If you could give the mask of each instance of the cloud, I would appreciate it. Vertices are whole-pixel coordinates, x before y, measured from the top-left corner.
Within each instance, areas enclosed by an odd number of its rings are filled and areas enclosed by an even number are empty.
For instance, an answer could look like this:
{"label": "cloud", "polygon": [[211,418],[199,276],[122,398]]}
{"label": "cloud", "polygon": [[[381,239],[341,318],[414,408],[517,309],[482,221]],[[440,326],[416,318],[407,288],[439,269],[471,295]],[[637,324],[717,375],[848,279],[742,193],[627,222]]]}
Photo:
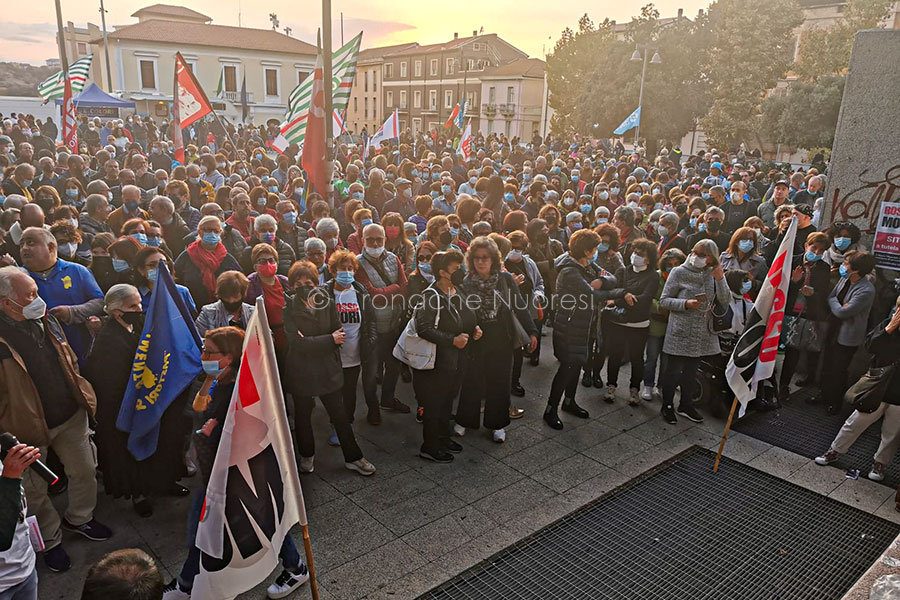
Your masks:
{"label": "cloud", "polygon": [[50,23],[20,23],[0,21],[0,40],[7,42],[13,42],[35,44],[43,44],[47,42],[48,38],[53,39],[56,33],[56,26]]}

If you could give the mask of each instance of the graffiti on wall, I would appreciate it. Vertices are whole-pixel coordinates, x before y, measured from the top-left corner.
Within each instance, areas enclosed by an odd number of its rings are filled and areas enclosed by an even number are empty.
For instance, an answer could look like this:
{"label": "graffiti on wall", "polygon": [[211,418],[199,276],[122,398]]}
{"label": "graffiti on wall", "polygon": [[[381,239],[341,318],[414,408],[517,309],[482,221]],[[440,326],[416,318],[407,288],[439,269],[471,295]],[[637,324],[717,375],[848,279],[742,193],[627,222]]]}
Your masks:
{"label": "graffiti on wall", "polygon": [[832,191],[830,218],[828,224],[837,221],[850,221],[855,223],[864,234],[874,234],[876,230],[880,203],[885,202],[896,201],[895,198],[900,198],[900,164],[887,169],[883,175],[872,175],[867,168],[859,174],[858,179],[861,185],[845,193],[839,186]]}

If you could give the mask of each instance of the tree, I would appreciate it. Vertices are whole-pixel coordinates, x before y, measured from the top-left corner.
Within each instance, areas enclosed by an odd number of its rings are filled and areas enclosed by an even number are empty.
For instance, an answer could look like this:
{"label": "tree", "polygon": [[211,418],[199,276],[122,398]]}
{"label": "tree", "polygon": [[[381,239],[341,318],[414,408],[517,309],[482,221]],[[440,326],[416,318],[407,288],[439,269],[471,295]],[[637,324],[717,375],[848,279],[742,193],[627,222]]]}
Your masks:
{"label": "tree", "polygon": [[801,12],[795,0],[757,0],[749,11],[745,0],[717,0],[710,8],[710,21],[715,35],[708,53],[707,75],[712,86],[714,101],[708,113],[700,122],[711,146],[732,147],[743,141],[752,141],[758,146],[757,132],[762,102],[768,90],[772,89],[791,64],[793,47],[793,31],[802,21]]}
{"label": "tree", "polygon": [[831,148],[834,136],[846,78],[841,75],[829,75],[819,78],[815,83],[795,82],[787,95],[772,95],[763,103],[760,130],[760,136],[799,148]]}

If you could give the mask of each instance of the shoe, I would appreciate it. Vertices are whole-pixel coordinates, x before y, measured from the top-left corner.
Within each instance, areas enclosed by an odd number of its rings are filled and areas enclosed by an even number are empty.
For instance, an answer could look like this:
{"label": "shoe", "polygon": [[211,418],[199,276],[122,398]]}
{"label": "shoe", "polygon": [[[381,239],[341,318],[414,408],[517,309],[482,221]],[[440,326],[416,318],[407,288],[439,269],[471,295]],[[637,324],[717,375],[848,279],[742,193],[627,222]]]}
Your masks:
{"label": "shoe", "polygon": [[300,457],[299,467],[300,473],[312,473],[314,470],[314,456],[306,457]]}
{"label": "shoe", "polygon": [[382,421],[380,411],[378,407],[369,407],[367,414],[367,422],[371,425],[375,426],[380,425]]}
{"label": "shoe", "polygon": [[404,383],[409,383],[412,381],[412,377],[411,372],[408,365],[401,363],[400,373],[401,379]]}
{"label": "shoe", "polygon": [[418,408],[417,406],[416,416],[415,418],[417,423],[421,424],[423,423],[424,411],[424,407],[420,406]]}
{"label": "shoe", "polygon": [[187,488],[177,483],[173,482],[169,487],[167,495],[174,497],[185,497],[190,495],[191,491]]}
{"label": "shoe", "polygon": [[153,507],[151,501],[146,497],[138,499],[133,499],[133,507],[137,515],[142,518],[147,518],[153,515]]}
{"label": "shoe", "polygon": [[421,450],[418,457],[437,463],[451,463],[454,459],[453,454],[443,450],[439,450],[434,453],[429,453]]}
{"label": "shoe", "polygon": [[444,449],[448,452],[455,454],[459,453],[463,451],[462,445],[455,441],[451,439],[447,439],[445,443],[445,447]]}
{"label": "shoe", "polygon": [[510,419],[517,419],[521,418],[524,414],[526,410],[511,405],[509,409],[509,415]]}
{"label": "shoe", "polygon": [[677,420],[674,408],[672,405],[666,406],[665,405],[661,408],[660,413],[666,423],[671,424],[677,424]]}
{"label": "shoe", "polygon": [[608,385],[605,393],[603,399],[606,403],[612,404],[615,402],[616,390],[616,386],[612,385]]}
{"label": "shoe", "polygon": [[388,404],[383,403],[379,406],[383,409],[404,414],[410,413],[411,411],[410,407],[400,401],[396,398],[393,398]]}
{"label": "shoe", "polygon": [[562,410],[577,417],[584,419],[590,418],[588,411],[578,405],[573,398],[565,398],[562,404]]}
{"label": "shoe", "polygon": [[340,446],[340,442],[338,437],[334,428],[332,428],[330,432],[329,436],[327,440],[328,445],[335,447]]}
{"label": "shoe", "polygon": [[517,383],[511,387],[511,395],[518,397],[525,397],[525,390],[520,383]]}
{"label": "shoe", "polygon": [[376,472],[376,467],[364,458],[361,458],[352,462],[346,462],[345,467],[350,470],[355,471],[361,475],[366,476],[370,476]]}
{"label": "shoe", "polygon": [[592,382],[594,388],[601,389],[604,387],[604,383],[599,371],[595,372],[593,377]]}
{"label": "shoe", "polygon": [[172,579],[163,589],[163,593],[162,600],[186,600],[190,598],[190,591],[186,591],[181,588],[176,579]]}
{"label": "shoe", "polygon": [[837,461],[841,454],[832,449],[830,449],[822,455],[815,458],[814,461],[817,465],[824,466],[829,465]]}
{"label": "shoe", "polygon": [[534,353],[530,358],[530,365],[533,366],[538,366],[540,361],[540,356],[536,353]]}
{"label": "shoe", "polygon": [[552,428],[556,430],[561,430],[564,426],[559,418],[557,409],[553,406],[548,405],[543,414],[543,418],[546,423]]}
{"label": "shoe", "polygon": [[872,468],[868,475],[868,479],[875,481],[882,481],[885,476],[885,465],[879,462],[875,461],[872,466]]}
{"label": "shoe", "polygon": [[456,424],[454,424],[453,429],[455,435],[459,437],[463,437],[464,436],[466,432],[466,428],[460,425]]}
{"label": "shoe", "polygon": [[691,405],[686,406],[680,405],[677,411],[678,415],[686,418],[693,422],[697,423],[701,423],[704,421],[704,417]]}
{"label": "shoe", "polygon": [[492,437],[493,441],[497,443],[501,443],[505,442],[506,438],[506,434],[505,430],[501,428],[493,431]]}
{"label": "shoe", "polygon": [[69,570],[71,566],[71,562],[68,555],[61,545],[58,545],[43,552],[45,565],[51,572],[63,572]]}
{"label": "shoe", "polygon": [[629,393],[629,398],[628,402],[630,406],[639,406],[640,402],[639,392],[637,388],[630,388]]}
{"label": "shoe", "polygon": [[581,382],[583,387],[591,387],[592,385],[592,379],[591,372],[587,370],[585,370],[582,378],[582,382]]}
{"label": "shoe", "polygon": [[306,565],[302,563],[295,569],[284,569],[276,579],[274,583],[267,588],[267,596],[271,599],[278,599],[285,598],[309,580],[309,573]]}
{"label": "shoe", "polygon": [[73,525],[64,519],[62,523],[62,527],[72,532],[77,533],[93,541],[103,541],[109,539],[112,535],[112,531],[106,526],[94,519],[84,524],[77,526]]}
{"label": "shoe", "polygon": [[653,397],[653,391],[651,386],[644,385],[641,390],[640,395],[641,399],[648,401],[652,401]]}

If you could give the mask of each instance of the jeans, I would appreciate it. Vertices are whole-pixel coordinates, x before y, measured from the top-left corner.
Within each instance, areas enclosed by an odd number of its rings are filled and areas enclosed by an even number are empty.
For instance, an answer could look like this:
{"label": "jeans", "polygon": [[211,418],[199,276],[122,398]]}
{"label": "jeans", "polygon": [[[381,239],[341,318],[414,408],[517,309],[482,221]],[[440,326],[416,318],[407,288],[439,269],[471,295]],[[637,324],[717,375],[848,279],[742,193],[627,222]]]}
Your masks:
{"label": "jeans", "polygon": [[635,328],[615,323],[611,323],[608,327],[606,342],[608,350],[607,379],[607,384],[611,386],[617,386],[618,372],[627,348],[629,358],[631,365],[630,388],[636,389],[640,386],[644,360],[644,350],[649,332],[649,327]]}
{"label": "jeans", "polygon": [[552,382],[548,400],[548,406],[557,407],[564,392],[566,398],[574,400],[575,395],[578,387],[578,378],[582,365],[579,363],[571,363],[561,362]]}
{"label": "jeans", "polygon": [[654,387],[657,381],[656,372],[658,361],[660,368],[660,382],[666,365],[666,355],[662,353],[662,349],[664,340],[664,336],[651,336],[647,338],[646,349],[646,356],[644,364],[643,377],[643,385],[650,387]]}
{"label": "jeans", "polygon": [[[342,392],[339,390],[319,397],[327,412],[337,434],[344,457],[345,462],[353,462],[360,459],[363,455],[356,441],[355,436],[349,422],[342,399]],[[315,450],[314,436],[311,423],[311,414],[315,404],[315,398],[308,396],[300,396],[297,391],[291,391],[294,402],[295,443],[299,457],[309,457],[314,456]]]}
{"label": "jeans", "polygon": [[18,584],[0,592],[0,600],[38,600],[38,577],[36,568],[33,568],[27,579]]}
{"label": "jeans", "polygon": [[686,408],[692,406],[695,393],[695,377],[702,357],[689,357],[664,354],[667,363],[662,379],[662,398],[663,406],[669,408],[673,407],[675,391],[676,387],[680,387],[681,393],[680,408]]}
{"label": "jeans", "polygon": [[393,356],[393,349],[400,335],[400,330],[396,329],[385,333],[377,333],[377,342],[379,358],[384,363],[384,370],[382,379],[381,402],[382,405],[392,405],[395,394],[396,387],[400,372],[400,361]]}

